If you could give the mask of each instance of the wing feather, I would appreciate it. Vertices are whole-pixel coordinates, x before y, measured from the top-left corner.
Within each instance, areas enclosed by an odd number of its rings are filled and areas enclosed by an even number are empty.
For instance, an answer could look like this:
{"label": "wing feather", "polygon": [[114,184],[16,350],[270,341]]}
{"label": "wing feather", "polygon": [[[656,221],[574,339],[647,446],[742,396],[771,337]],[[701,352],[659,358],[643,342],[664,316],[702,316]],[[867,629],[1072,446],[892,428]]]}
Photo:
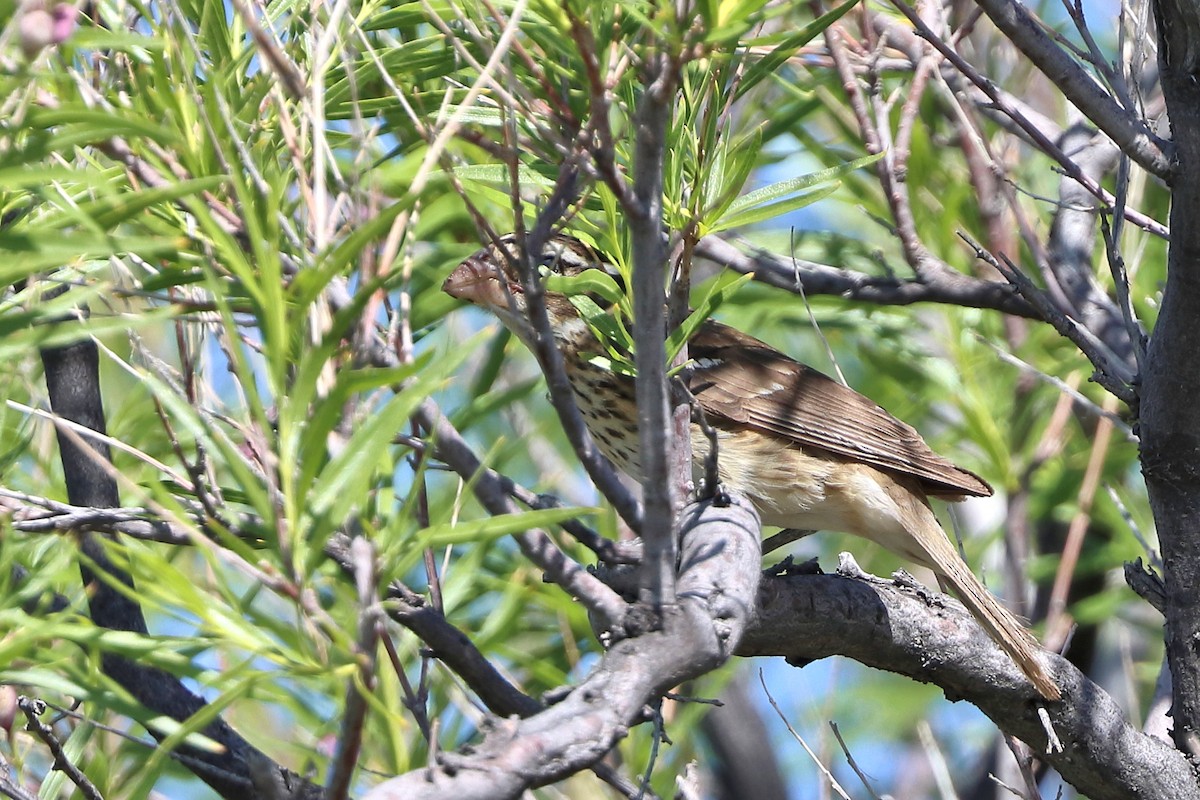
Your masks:
{"label": "wing feather", "polygon": [[993,490],[984,480],[933,452],[917,431],[861,394],[792,359],[756,339],[720,323],[709,320],[689,343],[689,354],[695,366],[689,372],[689,385],[705,414],[778,436],[804,447],[815,448],[893,472],[913,476],[920,480],[927,494],[935,496],[990,496]]}

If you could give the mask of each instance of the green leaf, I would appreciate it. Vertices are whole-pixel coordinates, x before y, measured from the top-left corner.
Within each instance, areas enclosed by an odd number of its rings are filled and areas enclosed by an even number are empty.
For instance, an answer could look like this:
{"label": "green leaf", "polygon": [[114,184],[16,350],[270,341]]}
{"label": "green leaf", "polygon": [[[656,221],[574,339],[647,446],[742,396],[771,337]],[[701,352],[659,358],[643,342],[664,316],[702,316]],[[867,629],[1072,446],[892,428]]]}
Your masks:
{"label": "green leaf", "polygon": [[611,313],[601,308],[587,295],[576,295],[568,298],[593,333],[611,357],[610,368],[623,374],[634,374],[633,362],[631,357],[636,345],[633,338],[622,322],[619,314]]}
{"label": "green leaf", "polygon": [[859,0],[847,0],[842,4],[836,7],[789,36],[769,53],[748,69],[743,79],[737,88],[737,97],[741,97],[794,56],[803,47],[858,4]]}
{"label": "green leaf", "polygon": [[[468,181],[500,185],[508,189],[511,184],[511,174],[508,165],[486,164],[457,167],[452,171],[456,177]],[[523,165],[518,167],[517,174],[519,186],[523,189],[549,189],[554,187],[555,181],[552,176],[556,172],[548,167],[543,171]]]}
{"label": "green leaf", "polygon": [[753,274],[722,273],[713,284],[706,296],[678,328],[669,335],[666,343],[668,364],[674,360],[682,348],[695,334],[703,323],[714,314],[717,309],[743,286],[753,279]]}
{"label": "green leaf", "polygon": [[418,531],[416,535],[420,548],[449,546],[481,541],[539,528],[546,527],[600,512],[601,508],[589,507],[562,507],[526,511],[499,515],[468,521],[463,521],[432,526]]}
{"label": "green leaf", "polygon": [[382,470],[394,468],[390,460],[383,457],[392,447],[392,439],[421,403],[443,383],[474,350],[475,343],[464,343],[442,357],[431,361],[411,382],[407,384],[357,428],[338,454],[326,464],[303,499],[304,506],[318,528],[340,525],[353,507],[364,502],[372,479]]}
{"label": "green leaf", "polygon": [[52,269],[68,264],[104,260],[116,255],[133,253],[146,260],[171,257],[188,248],[190,240],[183,236],[99,235],[88,232],[0,232],[0,283],[8,285],[37,272]]}
{"label": "green leaf", "polygon": [[718,150],[719,159],[715,160],[706,184],[711,190],[706,193],[704,213],[704,219],[719,220],[736,201],[741,190],[758,162],[758,158],[762,148],[762,126],[756,126],[752,131],[728,145],[723,144]]}
{"label": "green leaf", "polygon": [[477,422],[488,418],[504,409],[511,407],[514,403],[528,396],[541,381],[541,376],[517,382],[504,388],[485,392],[476,396],[468,403],[456,409],[452,417],[453,424],[461,431],[466,431]]}
{"label": "green leaf", "polygon": [[777,202],[748,208],[740,212],[729,214],[715,226],[707,230],[707,234],[715,233],[739,227],[746,226],[774,218],[816,202],[836,192],[840,186],[840,182],[823,187]]}
{"label": "green leaf", "polygon": [[729,205],[723,216],[711,222],[704,232],[709,234],[751,224],[775,217],[812,203],[827,196],[839,188],[841,177],[878,160],[883,154],[878,154],[865,157],[831,168],[775,183],[744,195]]}
{"label": "green leaf", "polygon": [[545,277],[545,289],[550,292],[560,293],[570,297],[592,294],[597,295],[611,304],[617,304],[624,298],[625,293],[613,277],[600,269],[589,269],[577,275],[569,276],[550,274]]}
{"label": "green leaf", "polygon": [[715,14],[704,20],[710,29],[703,39],[707,42],[721,42],[738,38],[754,23],[756,13],[766,4],[768,0],[718,0]]}
{"label": "green leaf", "polygon": [[310,487],[327,459],[328,436],[341,421],[347,403],[355,396],[364,396],[382,388],[400,385],[428,365],[433,353],[424,353],[414,364],[392,368],[368,368],[338,371],[335,385],[326,397],[310,402],[324,365],[328,365],[328,359],[306,358],[294,384],[304,388],[290,394],[280,410],[280,448],[286,458],[297,457],[297,487]]}
{"label": "green leaf", "polygon": [[177,144],[172,131],[157,120],[144,117],[128,111],[111,111],[76,107],[56,109],[35,108],[30,110],[26,123],[35,128],[46,128],[73,127],[80,132],[86,132],[89,141],[95,142],[124,137],[139,139],[149,139],[159,144],[173,146]]}
{"label": "green leaf", "polygon": [[164,39],[139,34],[123,30],[113,30],[92,26],[84,26],[73,32],[69,41],[72,46],[79,49],[87,49],[107,51],[118,51],[134,55],[143,55],[147,53],[163,53],[166,49],[166,43]]}

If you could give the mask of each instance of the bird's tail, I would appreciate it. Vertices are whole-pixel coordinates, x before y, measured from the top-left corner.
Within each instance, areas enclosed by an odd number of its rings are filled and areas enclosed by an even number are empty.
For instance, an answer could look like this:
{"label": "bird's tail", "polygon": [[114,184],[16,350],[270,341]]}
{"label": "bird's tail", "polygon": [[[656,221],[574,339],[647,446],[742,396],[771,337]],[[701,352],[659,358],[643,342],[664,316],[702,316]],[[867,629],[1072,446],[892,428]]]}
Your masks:
{"label": "bird's tail", "polygon": [[967,566],[946,536],[931,509],[924,503],[912,497],[909,519],[922,527],[919,536],[913,536],[923,551],[921,560],[947,581],[957,596],[998,645],[1011,657],[1046,700],[1060,700],[1061,692],[1041,661],[1041,646],[1022,623],[995,598]]}

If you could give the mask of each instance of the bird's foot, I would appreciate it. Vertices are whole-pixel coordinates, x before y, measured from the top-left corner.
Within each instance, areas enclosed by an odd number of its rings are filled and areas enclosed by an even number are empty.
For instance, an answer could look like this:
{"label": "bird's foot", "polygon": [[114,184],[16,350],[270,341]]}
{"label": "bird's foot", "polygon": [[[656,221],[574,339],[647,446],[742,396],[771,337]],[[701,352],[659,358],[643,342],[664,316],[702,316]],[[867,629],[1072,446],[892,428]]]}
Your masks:
{"label": "bird's foot", "polygon": [[701,478],[694,488],[694,491],[690,493],[694,500],[699,501],[710,500],[716,508],[725,508],[733,505],[733,500],[724,484],[720,482],[710,483],[708,480]]}

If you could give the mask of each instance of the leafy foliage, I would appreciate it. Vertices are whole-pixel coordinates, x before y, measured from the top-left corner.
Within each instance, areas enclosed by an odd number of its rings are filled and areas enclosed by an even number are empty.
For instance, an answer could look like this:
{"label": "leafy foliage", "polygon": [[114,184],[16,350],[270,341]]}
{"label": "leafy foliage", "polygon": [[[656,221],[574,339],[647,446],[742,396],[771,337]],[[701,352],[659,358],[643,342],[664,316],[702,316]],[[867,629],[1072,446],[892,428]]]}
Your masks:
{"label": "leafy foliage", "polygon": [[[37,350],[83,340],[98,342],[122,499],[186,533],[190,546],[122,538],[111,555],[133,572],[154,636],[99,631],[86,621],[71,537],[16,531],[11,514],[0,529],[0,681],[83,714],[61,724],[70,753],[109,797],[144,798],[185,773],[142,735],[151,726],[195,742],[200,723],[154,719],[101,673],[100,653],[123,654],[189,679],[229,721],[294,770],[326,775],[348,684],[370,696],[358,785],[424,765],[432,750],[417,719],[434,719],[441,750],[471,740],[482,722],[476,704],[410,633],[396,631],[372,692],[354,682],[361,659],[355,584],[326,557],[325,544],[341,530],[366,534],[382,558],[381,580],[438,588],[446,617],[532,697],[577,678],[600,650],[581,606],[542,579],[506,536],[580,517],[614,537],[619,525],[586,488],[539,389],[538,375],[508,336],[455,309],[439,283],[476,242],[476,225],[502,230],[535,221],[576,141],[586,141],[598,166],[571,202],[570,227],[628,271],[632,258],[621,206],[603,172],[623,181],[637,169],[631,143],[647,54],[660,47],[684,64],[666,148],[664,223],[687,241],[734,231],[756,246],[877,276],[908,275],[884,194],[868,175],[880,158],[859,147],[833,72],[808,67],[804,49],[858,3],[845,1],[817,18],[796,4],[702,0],[690,25],[672,18],[670,3],[544,2],[470,5],[375,0],[344,6],[268,2],[252,20],[240,3],[98,3],[70,38],[25,60],[16,45],[19,16],[8,19],[0,84],[7,120],[0,150],[0,281],[10,289],[0,299],[0,485],[11,508],[30,498],[65,499]],[[1028,491],[1030,514],[1053,540],[1077,514],[1090,513],[1092,540],[1080,573],[1101,575],[1141,550],[1122,515],[1149,526],[1132,444],[1118,433],[1102,464],[1107,493],[1080,507],[1095,418],[1046,431],[1061,391],[1030,374],[1070,376],[1094,406],[1104,402],[1077,350],[1049,330],[971,309],[867,307],[828,297],[804,298],[722,275],[695,296],[696,310],[669,341],[671,358],[710,313],[828,369],[822,334],[848,382],[923,431],[936,447],[1009,492]],[[929,100],[912,135],[907,174],[915,226],[926,246],[963,274],[978,268],[957,233],[987,238],[964,157],[942,143],[956,133]],[[471,494],[472,483],[435,468],[408,420],[431,397],[472,440],[486,465],[568,501],[570,507],[488,517]],[[702,709],[687,705],[667,727],[678,744],[653,768],[652,787],[664,797],[699,746],[692,737]],[[1154,318],[1163,243],[1131,232],[1135,306],[1142,319]],[[588,300],[589,284],[574,299],[609,344],[613,369],[631,368],[629,324]],[[1054,193],[1046,160],[1033,157],[1007,165],[1039,224],[1053,211],[1032,198]],[[50,761],[33,741],[15,736],[4,753],[26,781],[42,781]],[[1111,589],[1080,599],[1079,618],[1131,617],[1124,595]],[[652,732],[635,730],[620,752],[635,775],[647,769]],[[966,545],[973,562],[1000,540],[1000,524],[989,523]],[[1145,185],[1135,199],[1144,209],[1166,208],[1162,189]],[[867,694],[896,689],[896,678],[855,676]],[[850,718],[859,693],[830,699],[829,716]],[[906,75],[877,75],[881,96],[905,91]],[[92,726],[136,720],[132,741]],[[861,719],[848,730],[853,743],[883,734]],[[879,569],[892,563],[859,541],[865,567]],[[555,533],[566,554],[586,562],[584,548]],[[41,783],[44,797],[65,790],[58,773]],[[693,692],[717,693],[727,676],[716,674]],[[914,715],[935,701],[921,692],[910,697]],[[1049,583],[1054,564],[1035,563],[1035,578]],[[581,778],[570,796],[602,796]],[[978,135],[999,142],[1004,132],[989,122]],[[803,552],[831,552],[835,536]],[[600,286],[627,313],[629,301]]]}

